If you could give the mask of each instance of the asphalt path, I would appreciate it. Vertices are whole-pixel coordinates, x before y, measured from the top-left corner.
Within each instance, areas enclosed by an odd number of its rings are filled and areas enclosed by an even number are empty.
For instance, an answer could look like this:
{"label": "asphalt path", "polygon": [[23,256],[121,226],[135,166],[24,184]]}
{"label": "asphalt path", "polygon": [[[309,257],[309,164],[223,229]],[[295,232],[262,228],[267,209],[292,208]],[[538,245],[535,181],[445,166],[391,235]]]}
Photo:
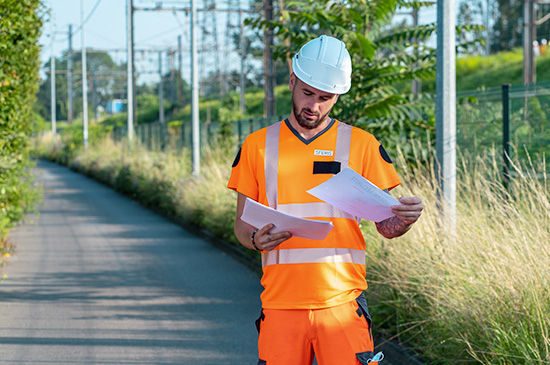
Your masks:
{"label": "asphalt path", "polygon": [[10,238],[16,245],[16,252],[7,267],[8,279],[0,284],[0,364],[257,364],[257,334],[253,323],[259,313],[261,288],[258,277],[254,272],[202,239],[97,182],[52,163],[39,162],[36,171],[46,193],[38,216],[29,216],[23,224],[12,231]]}

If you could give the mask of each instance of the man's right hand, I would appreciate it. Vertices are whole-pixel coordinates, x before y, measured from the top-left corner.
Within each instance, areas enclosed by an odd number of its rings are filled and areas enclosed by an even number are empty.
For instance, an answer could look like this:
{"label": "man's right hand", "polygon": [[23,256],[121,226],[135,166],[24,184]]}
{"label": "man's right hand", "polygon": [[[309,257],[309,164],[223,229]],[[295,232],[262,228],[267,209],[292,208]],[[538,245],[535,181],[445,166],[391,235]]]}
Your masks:
{"label": "man's right hand", "polygon": [[[240,219],[242,215],[247,197],[243,193],[238,193],[236,217],[234,227],[234,231],[237,238],[242,245],[250,249],[255,249],[252,243],[252,235],[256,228],[245,222]],[[262,251],[269,251],[274,249],[280,244],[292,236],[288,231],[270,234],[269,231],[275,226],[272,224],[268,224],[257,231],[254,235],[254,241],[257,248]]]}
{"label": "man's right hand", "polygon": [[283,242],[292,237],[291,233],[287,231],[278,233],[272,234],[268,232],[275,226],[270,223],[257,231],[254,235],[254,241],[257,248],[262,251],[269,251],[275,248]]}

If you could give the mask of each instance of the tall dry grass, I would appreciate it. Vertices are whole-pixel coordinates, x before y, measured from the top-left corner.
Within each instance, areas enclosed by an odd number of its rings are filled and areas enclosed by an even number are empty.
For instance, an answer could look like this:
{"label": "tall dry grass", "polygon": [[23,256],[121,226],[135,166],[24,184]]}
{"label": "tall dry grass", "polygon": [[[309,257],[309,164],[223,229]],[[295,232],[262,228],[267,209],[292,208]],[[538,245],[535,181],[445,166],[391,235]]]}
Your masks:
{"label": "tall dry grass", "polygon": [[[404,183],[391,193],[395,196],[421,196],[425,207],[422,217],[408,233],[402,237],[389,241],[377,234],[372,224],[366,224],[368,297],[380,332],[396,335],[420,351],[434,363],[448,364],[465,363],[504,364],[550,364],[550,194],[548,181],[536,178],[529,167],[513,166],[517,176],[512,179],[508,190],[502,185],[499,157],[492,155],[481,157],[461,156],[457,179],[457,210],[456,235],[448,235],[449,224],[439,211],[437,184],[431,163],[411,168],[401,157],[396,163]],[[68,163],[74,168],[84,172],[149,205],[190,222],[236,244],[232,229],[235,209],[235,194],[225,187],[235,151],[226,147],[203,151],[201,176],[197,178],[191,174],[190,157],[187,153],[174,151],[152,152],[138,146],[131,150],[125,145],[106,140],[79,153]],[[53,150],[51,146],[41,151],[42,156]]]}
{"label": "tall dry grass", "polygon": [[371,284],[370,295],[374,297],[380,312],[378,318],[388,328],[432,359],[444,364],[467,363],[500,364],[550,364],[550,195],[548,180],[536,178],[531,169],[515,165],[516,176],[510,182],[509,190],[502,184],[500,160],[495,154],[483,157],[461,156],[457,180],[457,197],[456,234],[449,234],[449,223],[443,216],[438,205],[438,189],[432,166],[411,167],[399,161],[404,184],[396,189],[396,195],[422,197],[425,208],[423,215],[411,231],[404,236],[390,241],[382,241],[371,232],[367,233],[368,251],[368,278]]}

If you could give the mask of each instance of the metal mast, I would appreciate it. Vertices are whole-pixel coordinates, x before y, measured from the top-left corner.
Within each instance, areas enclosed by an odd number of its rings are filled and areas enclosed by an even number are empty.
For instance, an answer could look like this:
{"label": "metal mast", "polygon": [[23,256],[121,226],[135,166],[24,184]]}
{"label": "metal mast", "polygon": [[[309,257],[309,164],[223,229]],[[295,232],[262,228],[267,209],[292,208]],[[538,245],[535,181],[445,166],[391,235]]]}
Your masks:
{"label": "metal mast", "polygon": [[84,147],[87,148],[88,146],[88,112],[87,89],[87,69],[85,37],[84,6],[84,0],[81,0],[81,31],[82,53],[82,86],[83,108],[82,114],[83,116],[83,137]]}
{"label": "metal mast", "polygon": [[192,93],[191,97],[192,125],[192,139],[193,143],[192,154],[192,170],[194,175],[200,175],[200,135],[199,112],[199,94],[198,71],[197,53],[196,16],[196,4],[195,0],[191,0],[191,73]]}
{"label": "metal mast", "polygon": [[456,227],[456,94],[455,45],[455,0],[437,1],[437,50],[436,73],[436,152],[437,156],[436,173],[440,189],[440,195],[443,212],[446,221],[449,226],[451,236],[455,237]]}
{"label": "metal mast", "polygon": [[51,47],[50,70],[51,108],[51,124],[52,140],[56,141],[55,140],[56,136],[56,83],[56,75],[54,46],[55,38],[55,28],[53,12],[51,12],[50,22],[51,30]]}
{"label": "metal mast", "polygon": [[133,1],[132,0],[127,0],[127,7],[126,11],[127,19],[127,129],[128,139],[131,144],[133,138],[134,104],[133,97],[134,95],[133,60]]}
{"label": "metal mast", "polygon": [[72,36],[72,25],[69,25],[68,32],[68,47],[67,71],[68,107],[67,114],[68,112],[67,119],[69,124],[73,123],[74,108],[73,101],[73,59]]}

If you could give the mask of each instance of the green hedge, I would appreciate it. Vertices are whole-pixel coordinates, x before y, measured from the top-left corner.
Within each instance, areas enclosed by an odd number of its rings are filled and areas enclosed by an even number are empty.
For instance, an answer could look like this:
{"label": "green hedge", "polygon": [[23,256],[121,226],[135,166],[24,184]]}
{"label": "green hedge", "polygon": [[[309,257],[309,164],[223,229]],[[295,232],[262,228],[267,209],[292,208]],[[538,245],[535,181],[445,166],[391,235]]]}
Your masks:
{"label": "green hedge", "polygon": [[[40,8],[40,0],[0,0],[0,242],[4,242],[8,230],[18,222],[37,199],[37,192],[33,187],[29,168],[31,164],[28,149],[28,137],[34,122],[32,110],[38,86],[39,52],[38,41],[41,33],[42,21],[38,12]],[[1,243],[0,250],[5,245]]]}

